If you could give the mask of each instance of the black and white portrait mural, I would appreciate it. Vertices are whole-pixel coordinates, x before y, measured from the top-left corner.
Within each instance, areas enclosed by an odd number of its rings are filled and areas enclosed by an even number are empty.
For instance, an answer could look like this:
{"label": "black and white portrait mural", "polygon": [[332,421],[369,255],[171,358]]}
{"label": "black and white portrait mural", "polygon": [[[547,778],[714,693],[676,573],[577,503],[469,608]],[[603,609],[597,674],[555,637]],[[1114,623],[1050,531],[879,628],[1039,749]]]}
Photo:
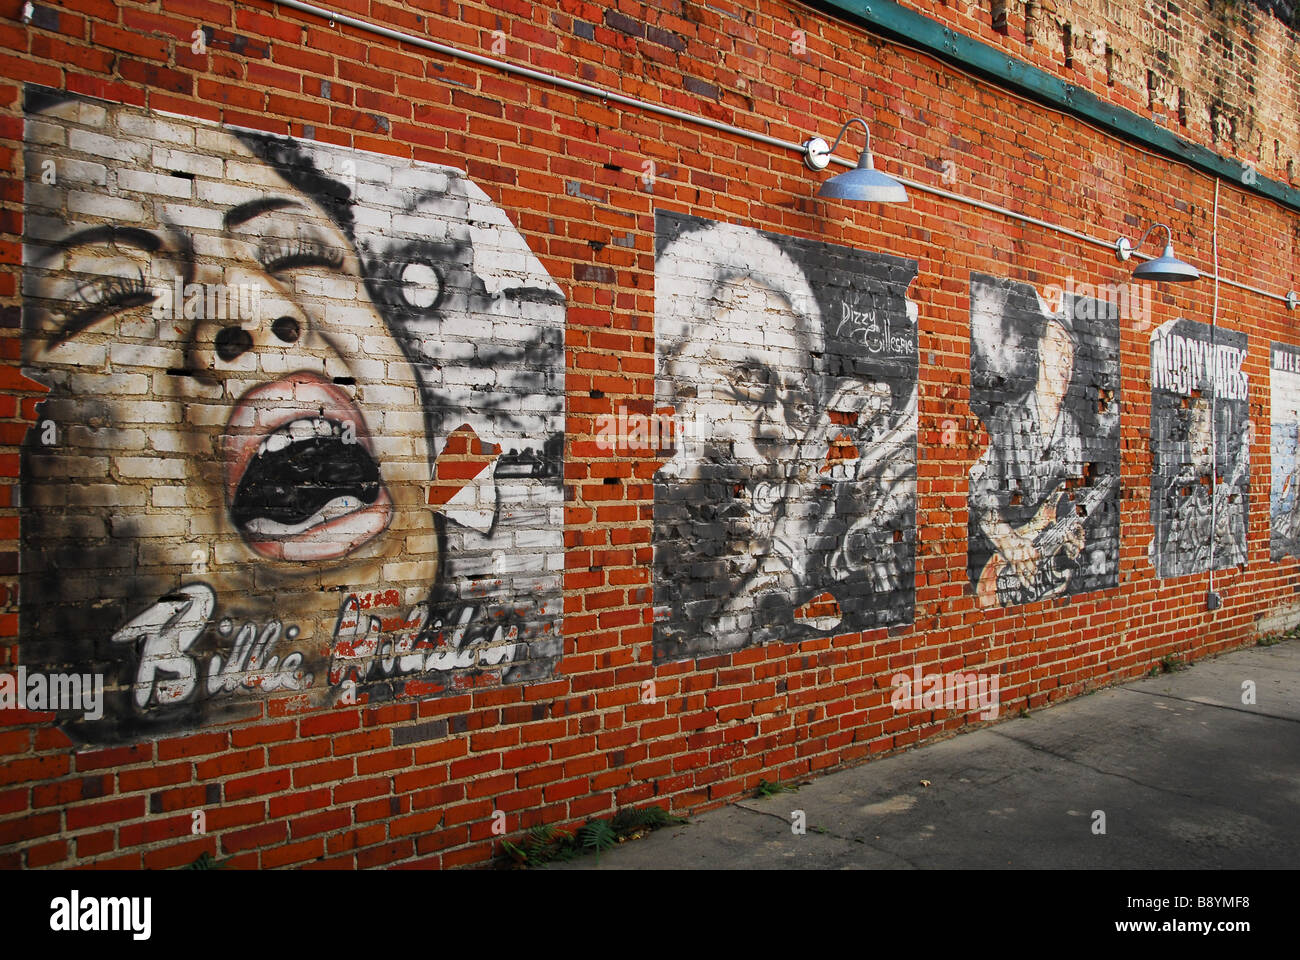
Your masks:
{"label": "black and white portrait mural", "polygon": [[971,408],[983,423],[990,440],[969,473],[969,522],[968,575],[980,607],[1010,606],[1117,586],[1119,547],[1119,319],[1116,305],[1103,300],[1065,296],[1053,313],[1031,285],[972,272],[971,279]]}
{"label": "black and white portrait mural", "polygon": [[1151,515],[1155,535],[1149,551],[1159,577],[1175,577],[1245,564],[1249,482],[1249,453],[1254,430],[1249,415],[1247,375],[1244,366],[1248,346],[1246,334],[1179,318],[1156,328],[1150,340],[1152,397],[1151,436],[1153,455]]}
{"label": "black and white portrait mural", "polygon": [[1271,346],[1270,359],[1271,446],[1270,557],[1275,561],[1287,556],[1300,556],[1300,348],[1274,341]]}
{"label": "black and white portrait mural", "polygon": [[917,381],[916,309],[906,295],[917,268],[916,262],[662,211],[656,214],[655,314],[657,406],[673,412],[673,432],[654,483],[655,656],[660,661],[731,651],[754,644],[849,632],[912,621],[914,608]]}
{"label": "black and white portrait mural", "polygon": [[107,704],[98,720],[63,719],[83,739],[113,740],[261,713],[265,694],[288,693],[314,705],[436,693],[550,675],[561,649],[563,359],[564,299],[507,216],[459,170],[212,124],[29,87],[25,119],[24,373],[47,390],[22,453],[20,657],[27,668],[104,674]]}

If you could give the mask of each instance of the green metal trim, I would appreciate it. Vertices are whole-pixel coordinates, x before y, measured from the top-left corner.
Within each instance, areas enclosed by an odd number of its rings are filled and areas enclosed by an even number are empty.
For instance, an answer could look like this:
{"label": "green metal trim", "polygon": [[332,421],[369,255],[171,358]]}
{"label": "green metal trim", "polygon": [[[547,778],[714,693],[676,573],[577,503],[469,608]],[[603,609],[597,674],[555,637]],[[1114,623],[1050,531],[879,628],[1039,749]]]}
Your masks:
{"label": "green metal trim", "polygon": [[809,0],[815,7],[833,7],[886,36],[923,49],[942,60],[962,67],[1032,98],[1096,124],[1117,135],[1184,162],[1208,174],[1225,179],[1300,212],[1300,190],[1267,177],[1252,168],[1184,138],[1127,109],[1103,101],[1089,91],[1066,82],[1038,68],[890,0]]}

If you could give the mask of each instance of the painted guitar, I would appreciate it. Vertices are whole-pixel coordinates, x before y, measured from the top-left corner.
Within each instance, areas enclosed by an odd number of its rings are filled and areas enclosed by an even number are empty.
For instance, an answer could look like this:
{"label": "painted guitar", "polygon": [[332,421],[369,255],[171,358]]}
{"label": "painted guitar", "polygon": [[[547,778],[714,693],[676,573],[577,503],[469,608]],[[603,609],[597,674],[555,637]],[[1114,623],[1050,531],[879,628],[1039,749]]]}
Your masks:
{"label": "painted guitar", "polygon": [[1084,491],[1078,502],[1083,511],[1074,510],[1064,517],[1056,519],[1060,497],[1049,496],[1033,517],[1015,531],[1023,537],[1032,538],[1039,557],[1032,585],[1028,587],[999,553],[995,552],[980,575],[976,589],[977,604],[982,607],[1017,605],[1036,601],[1063,591],[1078,563],[1062,551],[1075,532],[1084,528],[1089,519],[1117,486],[1118,480],[1113,476],[1105,476]]}

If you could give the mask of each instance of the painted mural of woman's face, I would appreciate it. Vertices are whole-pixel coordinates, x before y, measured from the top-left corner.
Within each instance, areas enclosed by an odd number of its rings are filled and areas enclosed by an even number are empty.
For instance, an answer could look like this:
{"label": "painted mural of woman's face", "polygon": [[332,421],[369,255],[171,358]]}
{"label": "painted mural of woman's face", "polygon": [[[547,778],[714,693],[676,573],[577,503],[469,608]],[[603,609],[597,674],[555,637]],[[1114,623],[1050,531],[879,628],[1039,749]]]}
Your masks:
{"label": "painted mural of woman's face", "polygon": [[[54,423],[59,442],[28,453],[33,505],[61,505],[70,523],[45,566],[64,565],[79,543],[95,551],[101,568],[123,570],[98,598],[69,576],[67,595],[49,599],[93,606],[114,593],[128,613],[185,584],[204,583],[216,594],[216,617],[290,625],[300,647],[317,637],[316,652],[323,654],[339,607],[338,590],[433,583],[439,560],[427,499],[431,455],[416,372],[367,291],[357,253],[347,235],[316,199],[223,128],[175,125],[195,140],[169,153],[156,144],[140,172],[123,165],[106,182],[102,169],[63,161],[60,181],[71,215],[64,221],[29,203],[25,298],[27,368],[51,389],[40,414]],[[45,161],[40,146],[28,146],[29,198],[42,198],[33,174]],[[77,111],[75,102],[48,112]]]}

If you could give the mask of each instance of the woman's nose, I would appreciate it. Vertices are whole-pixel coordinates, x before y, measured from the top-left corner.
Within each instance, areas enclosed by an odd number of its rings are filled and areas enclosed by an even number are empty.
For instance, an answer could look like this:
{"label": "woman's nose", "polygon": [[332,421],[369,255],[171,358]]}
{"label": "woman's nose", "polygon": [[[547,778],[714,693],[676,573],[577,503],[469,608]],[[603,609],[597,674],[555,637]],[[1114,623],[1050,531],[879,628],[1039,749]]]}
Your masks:
{"label": "woman's nose", "polygon": [[302,324],[295,316],[284,314],[259,327],[255,325],[252,330],[242,324],[241,320],[234,320],[216,332],[214,338],[214,346],[217,359],[225,363],[233,363],[243,355],[255,349],[259,338],[271,346],[291,345],[298,342],[302,334]]}
{"label": "woman's nose", "polygon": [[201,308],[193,311],[190,366],[203,373],[235,372],[273,376],[304,369],[316,371],[328,376],[346,375],[347,371],[341,352],[309,310],[254,276],[240,276],[237,282],[197,285],[204,298]]}
{"label": "woman's nose", "polygon": [[[325,365],[329,358],[312,340],[310,325],[302,312],[280,306],[269,316],[239,311],[216,311],[195,320],[192,348],[191,366],[202,372],[279,373],[288,361],[297,367],[303,366],[302,353],[319,358],[307,364],[309,368]],[[300,356],[291,361],[286,354],[291,352]]]}

